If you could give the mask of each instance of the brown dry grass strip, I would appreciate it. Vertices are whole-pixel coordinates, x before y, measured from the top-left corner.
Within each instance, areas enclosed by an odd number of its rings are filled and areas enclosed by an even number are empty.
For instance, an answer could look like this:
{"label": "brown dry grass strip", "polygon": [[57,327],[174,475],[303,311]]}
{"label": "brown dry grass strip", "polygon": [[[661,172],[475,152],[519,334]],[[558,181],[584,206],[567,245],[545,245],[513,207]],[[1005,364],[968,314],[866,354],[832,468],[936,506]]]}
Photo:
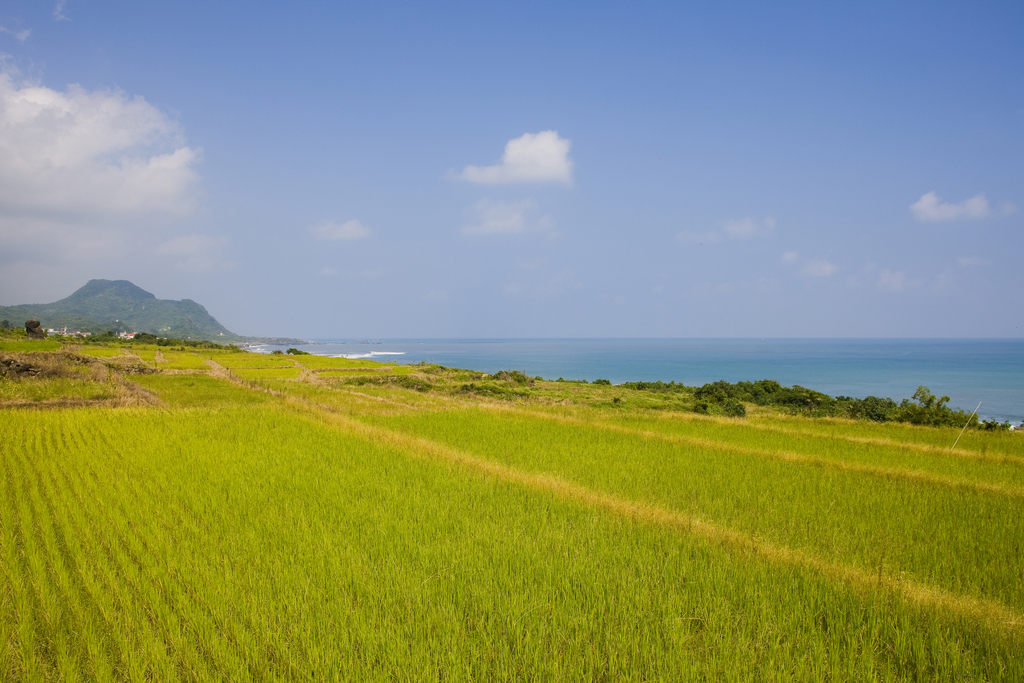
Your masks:
{"label": "brown dry grass strip", "polygon": [[690,515],[596,491],[552,475],[527,472],[476,457],[453,448],[428,440],[368,424],[321,408],[315,408],[300,399],[289,398],[285,401],[295,414],[309,420],[336,427],[374,443],[397,449],[408,454],[453,462],[496,478],[647,523],[674,529],[765,561],[807,568],[851,586],[864,593],[883,591],[901,596],[910,603],[926,608],[931,607],[977,620],[1018,637],[1024,636],[1024,615],[996,601],[957,595],[941,589],[883,574],[829,562],[806,552],[772,544],[745,533],[706,522]]}
{"label": "brown dry grass strip", "polygon": [[366,375],[383,374],[394,374],[393,368],[385,366],[381,368],[313,368],[312,371],[322,374],[327,373],[348,373],[357,375],[362,374]]}
{"label": "brown dry grass strip", "polygon": [[372,400],[373,401],[417,411],[422,409],[421,407],[384,398],[367,394],[353,390],[339,389],[335,389],[335,391],[364,399]]}
{"label": "brown dry grass strip", "polygon": [[916,470],[911,470],[864,464],[788,451],[778,451],[735,445],[722,441],[696,437],[689,437],[627,427],[610,423],[560,415],[495,404],[479,404],[479,407],[491,410],[509,412],[573,425],[597,428],[624,434],[690,446],[822,467],[837,470],[956,489],[962,489],[1016,498],[1024,498],[1024,488],[974,481]]}

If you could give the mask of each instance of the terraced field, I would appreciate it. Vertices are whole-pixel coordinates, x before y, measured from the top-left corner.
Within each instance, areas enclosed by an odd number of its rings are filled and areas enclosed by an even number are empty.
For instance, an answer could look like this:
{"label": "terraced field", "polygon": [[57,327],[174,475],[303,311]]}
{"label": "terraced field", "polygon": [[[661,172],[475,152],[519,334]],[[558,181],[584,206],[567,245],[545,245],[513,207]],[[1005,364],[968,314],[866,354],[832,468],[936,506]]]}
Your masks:
{"label": "terraced field", "polygon": [[1024,437],[971,430],[952,451],[956,430],[803,418],[755,411],[747,419],[706,417],[656,406],[642,393],[573,383],[497,381],[473,372],[334,359],[162,350],[137,356],[160,371],[123,378],[158,401],[145,406],[0,410],[0,678],[7,680],[1024,680]]}

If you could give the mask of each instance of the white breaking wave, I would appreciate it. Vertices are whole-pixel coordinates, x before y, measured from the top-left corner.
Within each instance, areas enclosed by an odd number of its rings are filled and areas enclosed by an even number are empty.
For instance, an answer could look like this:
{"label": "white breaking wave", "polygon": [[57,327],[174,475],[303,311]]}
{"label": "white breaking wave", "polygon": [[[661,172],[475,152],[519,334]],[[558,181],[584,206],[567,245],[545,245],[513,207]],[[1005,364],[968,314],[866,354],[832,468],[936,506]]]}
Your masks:
{"label": "white breaking wave", "polygon": [[336,358],[356,359],[363,358],[369,358],[377,356],[404,355],[407,352],[372,352],[365,354],[342,354],[330,356]]}

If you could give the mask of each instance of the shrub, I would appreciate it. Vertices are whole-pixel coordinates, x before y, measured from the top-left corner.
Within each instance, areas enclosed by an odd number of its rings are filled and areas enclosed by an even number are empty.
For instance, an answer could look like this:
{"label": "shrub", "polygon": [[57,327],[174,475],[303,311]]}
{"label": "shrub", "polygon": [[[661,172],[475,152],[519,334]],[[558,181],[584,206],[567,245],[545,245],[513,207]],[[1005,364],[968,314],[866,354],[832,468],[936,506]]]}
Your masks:
{"label": "shrub", "polygon": [[492,379],[499,381],[503,381],[521,385],[532,386],[533,380],[523,372],[516,370],[502,370],[492,375]]}
{"label": "shrub", "polygon": [[730,398],[723,406],[724,411],[727,416],[734,417],[746,417],[746,409],[744,405],[738,401]]}
{"label": "shrub", "polygon": [[954,411],[946,405],[950,400],[949,396],[936,397],[927,387],[922,385],[914,393],[911,400],[905,399],[901,402],[894,416],[895,420],[921,425],[940,426],[974,426],[978,424],[977,416],[973,414],[968,414],[961,409]]}

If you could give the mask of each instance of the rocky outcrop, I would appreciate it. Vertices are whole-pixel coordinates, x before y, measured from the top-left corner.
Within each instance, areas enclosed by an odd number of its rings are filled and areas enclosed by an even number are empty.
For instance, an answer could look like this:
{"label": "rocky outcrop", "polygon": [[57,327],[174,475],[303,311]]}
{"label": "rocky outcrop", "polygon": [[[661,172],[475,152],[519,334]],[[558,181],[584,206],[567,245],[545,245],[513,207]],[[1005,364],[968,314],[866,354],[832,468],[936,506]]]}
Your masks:
{"label": "rocky outcrop", "polygon": [[42,329],[40,321],[36,320],[29,320],[25,322],[25,327],[27,334],[30,339],[46,339],[46,332]]}
{"label": "rocky outcrop", "polygon": [[42,370],[42,368],[22,361],[16,358],[0,357],[0,376],[9,377],[14,377],[26,375],[36,377]]}

